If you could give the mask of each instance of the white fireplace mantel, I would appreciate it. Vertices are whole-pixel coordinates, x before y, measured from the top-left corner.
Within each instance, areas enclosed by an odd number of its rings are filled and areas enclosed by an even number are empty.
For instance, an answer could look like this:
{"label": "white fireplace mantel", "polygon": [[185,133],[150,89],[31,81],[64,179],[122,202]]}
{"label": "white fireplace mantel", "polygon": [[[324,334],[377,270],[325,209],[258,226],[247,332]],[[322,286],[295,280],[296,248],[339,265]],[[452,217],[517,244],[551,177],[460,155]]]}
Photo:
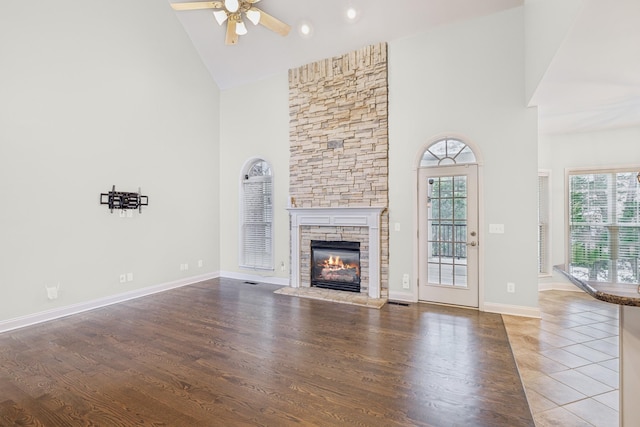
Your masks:
{"label": "white fireplace mantel", "polygon": [[380,217],[385,208],[381,207],[347,207],[325,208],[287,208],[290,214],[291,226],[291,276],[290,287],[300,287],[301,280],[300,275],[300,226],[339,226],[364,227],[368,228],[369,246],[369,273],[368,296],[372,298],[380,298],[381,293],[380,276]]}

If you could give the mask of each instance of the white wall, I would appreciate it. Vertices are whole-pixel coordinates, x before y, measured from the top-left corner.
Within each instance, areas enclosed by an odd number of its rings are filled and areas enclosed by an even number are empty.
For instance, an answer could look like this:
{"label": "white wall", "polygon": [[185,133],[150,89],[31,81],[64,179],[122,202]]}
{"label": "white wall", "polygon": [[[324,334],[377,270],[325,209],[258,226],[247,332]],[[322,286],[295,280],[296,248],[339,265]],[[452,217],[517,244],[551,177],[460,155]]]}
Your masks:
{"label": "white wall", "polygon": [[530,101],[550,64],[583,7],[583,0],[525,0],[525,25],[526,35],[525,39],[526,65],[526,100]]}
{"label": "white wall", "polygon": [[[220,176],[225,178],[221,181],[220,195],[221,247],[220,262],[222,274],[231,277],[241,277],[260,276],[265,280],[276,278],[275,283],[289,278],[289,218],[286,210],[289,191],[289,127],[288,74],[283,74],[227,91],[221,92],[221,123]],[[275,271],[250,270],[239,268],[239,206],[240,180],[243,167],[248,159],[261,158],[271,163],[274,183],[274,227],[275,243],[274,251]],[[282,261],[285,265],[285,272],[280,269]]]}
{"label": "white wall", "polygon": [[[566,170],[573,168],[609,168],[633,166],[640,170],[640,127],[632,127],[594,132],[550,135],[540,135],[540,168],[551,170],[552,200],[552,213],[551,217],[552,235],[552,264],[556,265],[565,263],[566,239],[565,217],[567,208],[566,195]],[[559,279],[559,275],[554,275],[554,281]]]}
{"label": "white wall", "polygon": [[[94,2],[81,0],[0,2],[0,257],[1,321],[107,297],[219,270],[218,146],[219,92],[167,3],[151,0]],[[109,191],[114,183],[120,191],[141,191],[149,197],[149,206],[126,220],[99,205],[99,193]],[[60,282],[59,299],[50,302],[46,297],[45,285]],[[132,272],[134,282],[119,284],[119,274]],[[188,261],[191,270],[181,273],[179,265]],[[198,259],[204,260],[202,269],[196,266]]]}
{"label": "white wall", "polygon": [[[537,307],[536,238],[537,147],[536,110],[525,108],[524,12],[522,7],[478,19],[440,28],[428,33],[389,43],[390,177],[390,224],[401,223],[401,231],[390,231],[390,294],[406,293],[401,286],[402,275],[413,271],[413,252],[415,232],[412,226],[416,204],[414,171],[416,167],[416,158],[434,136],[449,132],[465,135],[480,149],[484,161],[483,218],[479,238],[485,254],[484,271],[484,303]],[[505,235],[488,234],[488,223],[505,224]],[[516,283],[516,293],[506,293],[506,282]]]}

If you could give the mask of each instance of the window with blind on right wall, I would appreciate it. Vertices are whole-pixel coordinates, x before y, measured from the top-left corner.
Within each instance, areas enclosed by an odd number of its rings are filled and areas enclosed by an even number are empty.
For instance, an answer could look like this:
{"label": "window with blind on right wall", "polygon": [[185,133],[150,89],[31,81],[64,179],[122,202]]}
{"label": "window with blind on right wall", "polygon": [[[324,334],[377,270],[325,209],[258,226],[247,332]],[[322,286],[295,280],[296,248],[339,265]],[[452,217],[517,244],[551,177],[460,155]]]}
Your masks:
{"label": "window with blind on right wall", "polygon": [[572,274],[586,281],[639,284],[640,272],[640,184],[638,180],[638,169],[599,170],[573,170],[568,172],[568,251],[569,267]]}
{"label": "window with blind on right wall", "polygon": [[541,170],[538,173],[538,273],[539,277],[550,276],[552,271],[551,266],[551,240],[550,236],[551,230],[550,219],[551,215],[550,202],[550,172]]}

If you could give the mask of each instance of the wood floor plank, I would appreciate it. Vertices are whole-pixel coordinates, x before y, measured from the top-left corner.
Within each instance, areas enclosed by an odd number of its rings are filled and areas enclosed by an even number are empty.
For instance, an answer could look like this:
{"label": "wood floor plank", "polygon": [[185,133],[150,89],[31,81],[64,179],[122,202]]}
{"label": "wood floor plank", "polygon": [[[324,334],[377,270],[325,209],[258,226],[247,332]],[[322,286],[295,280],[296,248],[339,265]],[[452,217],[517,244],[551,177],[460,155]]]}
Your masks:
{"label": "wood floor plank", "polygon": [[262,284],[254,286],[236,280],[216,279],[21,329],[0,335],[0,425],[60,425],[281,426],[456,426],[534,426],[500,315],[422,304],[406,306],[386,305],[381,310],[274,294],[277,286]]}

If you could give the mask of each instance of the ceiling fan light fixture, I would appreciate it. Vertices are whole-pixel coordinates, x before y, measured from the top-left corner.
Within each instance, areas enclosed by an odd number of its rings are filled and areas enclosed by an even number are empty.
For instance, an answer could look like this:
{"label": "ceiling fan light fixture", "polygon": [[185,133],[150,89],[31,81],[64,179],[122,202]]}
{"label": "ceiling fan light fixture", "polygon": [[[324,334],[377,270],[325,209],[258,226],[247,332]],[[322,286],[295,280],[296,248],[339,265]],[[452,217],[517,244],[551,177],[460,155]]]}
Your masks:
{"label": "ceiling fan light fixture", "polygon": [[246,27],[243,21],[238,21],[236,24],[236,29],[235,31],[237,35],[244,35],[248,32]]}
{"label": "ceiling fan light fixture", "polygon": [[229,12],[234,13],[238,11],[239,7],[239,1],[237,0],[224,0],[224,5],[225,7]]}
{"label": "ceiling fan light fixture", "polygon": [[221,25],[226,21],[228,16],[227,15],[226,11],[222,10],[217,10],[213,12],[213,14],[218,24]]}
{"label": "ceiling fan light fixture", "polygon": [[355,8],[351,7],[347,9],[346,14],[347,18],[349,21],[353,21],[356,19],[357,15],[357,11]]}
{"label": "ceiling fan light fixture", "polygon": [[[201,1],[192,1],[171,3],[171,7],[177,11],[183,11],[209,9],[213,9],[213,14],[217,23],[222,27],[226,22],[225,39],[225,45],[237,45],[240,36],[248,33],[247,26],[244,21],[245,17],[255,25],[259,24],[276,33],[284,37],[288,35],[292,27],[285,23],[256,7],[253,5],[261,0],[235,0]],[[305,32],[310,35],[313,31],[310,25],[306,27]]]}
{"label": "ceiling fan light fixture", "polygon": [[259,24],[261,15],[259,11],[253,8],[249,9],[246,13],[247,18],[255,25]]}

